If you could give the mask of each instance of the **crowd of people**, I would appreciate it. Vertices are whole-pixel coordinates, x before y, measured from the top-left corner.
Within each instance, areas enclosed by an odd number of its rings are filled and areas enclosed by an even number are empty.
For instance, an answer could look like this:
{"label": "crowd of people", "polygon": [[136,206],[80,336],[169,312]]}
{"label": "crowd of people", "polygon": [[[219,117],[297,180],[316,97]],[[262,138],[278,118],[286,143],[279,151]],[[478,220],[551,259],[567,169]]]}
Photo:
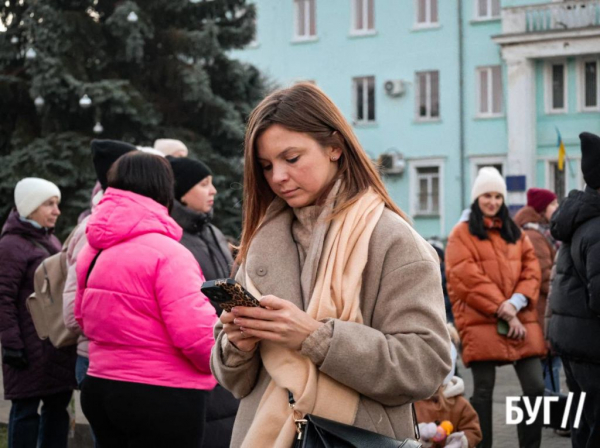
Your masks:
{"label": "crowd of people", "polygon": [[[62,250],[53,232],[60,213],[61,190],[49,180],[25,177],[15,185],[14,205],[0,236],[0,329],[5,399],[12,401],[9,423],[9,447],[66,447],[70,419],[68,408],[74,389],[81,389],[81,404],[97,447],[291,447],[313,421],[310,415],[352,426],[370,440],[420,439],[424,447],[492,447],[493,395],[497,366],[513,364],[525,397],[542,397],[547,389],[557,393],[563,365],[570,391],[588,394],[579,428],[571,427],[572,444],[575,448],[600,446],[600,241],[600,136],[581,134],[584,191],[573,191],[560,205],[554,192],[531,187],[526,204],[513,218],[508,211],[506,182],[495,168],[481,168],[472,186],[470,208],[464,211],[444,247],[441,241],[425,242],[390,197],[376,169],[338,108],[318,87],[305,83],[269,94],[250,115],[245,136],[243,225],[239,245],[234,246],[212,222],[216,191],[209,166],[191,157],[181,141],[160,138],[151,149],[113,140],[92,140],[91,157],[98,181],[88,214],[84,212],[65,244],[67,272],[62,297],[64,326],[78,336],[77,344],[58,348],[38,335],[25,301],[34,292],[34,273],[43,260]],[[261,302],[259,307],[236,306],[228,313],[200,292],[204,281],[232,277]],[[541,447],[542,414],[533,423],[517,425],[519,447]],[[464,397],[464,383],[456,367],[458,355],[473,374],[474,388],[470,401]]]}

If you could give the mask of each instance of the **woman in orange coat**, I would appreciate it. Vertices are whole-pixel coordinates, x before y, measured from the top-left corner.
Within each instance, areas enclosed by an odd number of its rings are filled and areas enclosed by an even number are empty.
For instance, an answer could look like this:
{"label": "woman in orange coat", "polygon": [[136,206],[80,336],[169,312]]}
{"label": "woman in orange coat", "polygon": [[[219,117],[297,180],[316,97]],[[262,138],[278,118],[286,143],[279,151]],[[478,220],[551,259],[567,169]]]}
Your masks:
{"label": "woman in orange coat", "polygon": [[[483,437],[480,447],[492,447],[492,401],[496,366],[508,363],[513,363],[525,397],[543,396],[544,391],[543,374],[539,358],[546,352],[541,328],[537,319],[536,304],[539,293],[541,277],[540,268],[532,244],[510,217],[505,201],[506,195],[506,185],[500,173],[494,168],[486,167],[480,170],[472,189],[472,206],[452,231],[448,241],[446,257],[447,284],[456,324],[463,344],[463,363],[472,369],[474,381],[474,390],[471,403],[479,415]],[[520,424],[517,428],[520,448],[539,447],[541,442],[542,419],[538,419],[531,425]]]}

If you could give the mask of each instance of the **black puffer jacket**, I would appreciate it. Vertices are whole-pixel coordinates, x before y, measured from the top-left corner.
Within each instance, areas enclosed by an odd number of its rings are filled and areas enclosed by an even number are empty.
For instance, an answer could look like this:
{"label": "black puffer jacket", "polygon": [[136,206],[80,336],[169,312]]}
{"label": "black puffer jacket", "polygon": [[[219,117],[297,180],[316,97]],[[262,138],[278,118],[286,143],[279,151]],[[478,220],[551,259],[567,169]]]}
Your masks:
{"label": "black puffer jacket", "polygon": [[554,238],[563,242],[559,252],[556,268],[556,276],[553,280],[550,301],[552,316],[549,326],[549,338],[554,350],[562,356],[575,360],[600,364],[600,194],[589,187],[584,191],[572,191],[551,219],[551,231]]}
{"label": "black puffer jacket", "polygon": [[21,221],[17,212],[13,209],[3,228],[0,240],[0,324],[1,344],[4,349],[24,350],[28,365],[25,369],[20,369],[3,364],[3,375],[5,399],[9,400],[43,396],[75,389],[75,375],[76,345],[56,350],[48,340],[40,340],[37,334],[30,314],[26,307],[26,299],[33,291],[33,279],[35,271],[43,259],[60,250],[60,243],[55,236],[43,229],[38,229],[28,222]]}
{"label": "black puffer jacket", "polygon": [[[192,210],[175,201],[171,215],[184,231],[181,241],[181,244],[191,251],[201,268],[206,280],[230,277],[233,259],[224,236],[220,230],[210,223],[210,215],[199,213]],[[218,384],[210,393],[207,408],[203,447],[208,448],[226,448],[230,446],[232,431],[239,404],[232,394]],[[213,304],[218,314],[222,312],[221,308]]]}
{"label": "black puffer jacket", "polygon": [[184,232],[180,242],[192,253],[200,265],[204,276],[206,280],[211,280],[219,278],[226,278],[230,276],[233,259],[227,241],[221,231],[216,227],[210,223],[211,219],[211,215],[196,212],[183,205],[179,202],[175,201],[171,215],[176,222],[182,227]]}

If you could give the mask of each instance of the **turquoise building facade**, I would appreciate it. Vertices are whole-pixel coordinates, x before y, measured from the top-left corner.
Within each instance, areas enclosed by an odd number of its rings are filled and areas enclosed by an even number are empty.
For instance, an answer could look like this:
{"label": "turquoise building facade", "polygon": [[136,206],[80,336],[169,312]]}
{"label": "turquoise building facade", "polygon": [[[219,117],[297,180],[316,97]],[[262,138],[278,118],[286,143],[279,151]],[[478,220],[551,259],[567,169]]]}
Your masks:
{"label": "turquoise building facade", "polygon": [[[507,201],[514,206],[525,204],[523,185],[550,188],[563,195],[573,188],[582,188],[578,134],[583,131],[600,133],[600,0],[574,1],[496,0],[257,0],[257,34],[253,44],[234,55],[255,65],[278,87],[286,87],[300,81],[313,81],[328,94],[343,112],[372,160],[382,163],[385,182],[393,199],[413,217],[416,229],[423,235],[446,237],[458,220],[463,208],[470,206],[470,186],[479,166],[496,165],[514,186]],[[568,159],[563,172],[558,169],[557,129],[566,145]]]}

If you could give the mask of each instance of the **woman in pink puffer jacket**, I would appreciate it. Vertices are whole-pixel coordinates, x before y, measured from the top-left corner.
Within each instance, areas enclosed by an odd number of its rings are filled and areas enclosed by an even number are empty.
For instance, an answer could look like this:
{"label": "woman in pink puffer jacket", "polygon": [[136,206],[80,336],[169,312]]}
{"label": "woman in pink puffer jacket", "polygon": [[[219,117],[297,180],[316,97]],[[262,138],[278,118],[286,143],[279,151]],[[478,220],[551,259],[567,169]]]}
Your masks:
{"label": "woman in pink puffer jacket", "polygon": [[198,264],[190,252],[179,244],[182,230],[169,215],[173,194],[172,173],[168,161],[157,156],[134,152],[121,157],[109,171],[109,187],[87,224],[88,244],[79,255],[77,267],[78,290],[75,305],[75,316],[89,340],[90,366],[82,386],[82,406],[101,447],[151,446],[156,447],[199,447],[202,441],[206,393],[217,384],[209,369],[209,357],[214,342],[212,330],[217,318],[213,306],[199,290],[204,280]]}

